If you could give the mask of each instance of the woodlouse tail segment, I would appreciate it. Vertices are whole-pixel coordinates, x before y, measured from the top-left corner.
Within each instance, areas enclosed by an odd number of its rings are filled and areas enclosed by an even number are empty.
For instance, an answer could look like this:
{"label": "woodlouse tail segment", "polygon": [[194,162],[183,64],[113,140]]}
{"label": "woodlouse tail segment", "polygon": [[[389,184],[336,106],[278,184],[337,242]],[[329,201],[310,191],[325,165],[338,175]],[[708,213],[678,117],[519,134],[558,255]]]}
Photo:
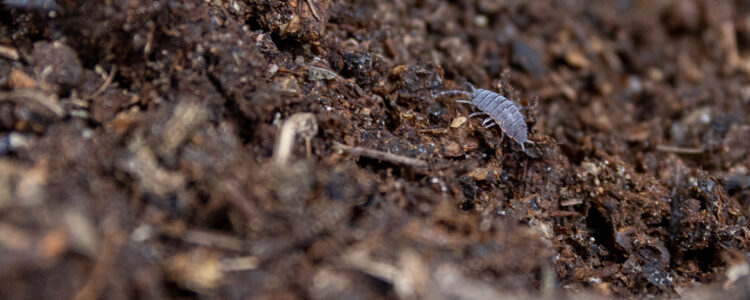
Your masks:
{"label": "woodlouse tail segment", "polygon": [[476,117],[478,116],[487,115],[487,113],[483,112],[475,112],[470,114],[466,117],[469,118]]}
{"label": "woodlouse tail segment", "polygon": [[455,101],[457,103],[467,104],[471,104],[469,105],[474,104],[471,101],[463,99],[460,99]]}

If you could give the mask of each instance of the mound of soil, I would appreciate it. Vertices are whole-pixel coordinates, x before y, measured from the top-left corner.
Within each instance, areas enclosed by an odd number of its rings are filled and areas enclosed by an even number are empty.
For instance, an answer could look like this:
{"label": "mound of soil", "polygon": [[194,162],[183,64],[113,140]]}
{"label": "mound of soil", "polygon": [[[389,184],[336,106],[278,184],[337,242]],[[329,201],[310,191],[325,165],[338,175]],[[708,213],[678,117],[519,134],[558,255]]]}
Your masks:
{"label": "mound of soil", "polygon": [[[6,0],[0,3],[0,267],[0,294],[6,299],[72,298],[81,299],[218,298],[321,299],[406,298],[439,299],[665,297],[741,299],[750,292],[748,255],[750,196],[750,6],[740,1],[679,0],[563,1],[360,1],[296,0],[132,1]],[[468,118],[477,108],[455,102],[462,97],[438,94],[446,90],[469,90],[469,84],[504,95],[522,107],[530,142],[523,148],[496,127],[484,129],[481,118]]]}

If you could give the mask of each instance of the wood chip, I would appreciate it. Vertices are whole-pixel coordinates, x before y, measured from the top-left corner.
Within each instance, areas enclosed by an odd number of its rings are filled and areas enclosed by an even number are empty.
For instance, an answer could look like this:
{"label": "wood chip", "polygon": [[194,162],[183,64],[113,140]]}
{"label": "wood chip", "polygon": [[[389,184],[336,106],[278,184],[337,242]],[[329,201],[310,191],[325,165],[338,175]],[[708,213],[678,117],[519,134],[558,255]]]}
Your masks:
{"label": "wood chip", "polygon": [[19,60],[20,56],[18,51],[14,48],[9,47],[0,45],[0,55],[12,60]]}
{"label": "wood chip", "polygon": [[475,169],[468,175],[472,178],[477,181],[481,181],[486,180],[491,171],[492,170],[479,168],[480,169]]}
{"label": "wood chip", "polygon": [[467,118],[462,116],[461,116],[453,119],[450,125],[451,128],[457,128],[463,125],[467,120]]}
{"label": "wood chip", "polygon": [[580,51],[570,50],[565,53],[565,60],[568,65],[579,68],[586,68],[590,65],[589,61]]}
{"label": "wood chip", "polygon": [[13,69],[9,75],[8,84],[11,89],[31,89],[37,87],[37,82],[23,71],[19,69]]}
{"label": "wood chip", "polygon": [[461,147],[460,146],[457,142],[449,140],[444,143],[443,147],[445,156],[450,157],[457,157],[461,155],[462,155]]}
{"label": "wood chip", "polygon": [[564,207],[569,206],[577,205],[583,203],[583,201],[579,199],[571,199],[563,201],[562,202],[561,200],[560,205]]}

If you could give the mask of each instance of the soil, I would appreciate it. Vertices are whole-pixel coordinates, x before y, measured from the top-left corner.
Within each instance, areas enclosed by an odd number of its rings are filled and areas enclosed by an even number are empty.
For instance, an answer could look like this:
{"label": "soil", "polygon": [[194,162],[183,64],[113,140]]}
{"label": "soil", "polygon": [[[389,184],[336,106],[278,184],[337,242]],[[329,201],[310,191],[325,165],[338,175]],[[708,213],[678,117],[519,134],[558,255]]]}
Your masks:
{"label": "soil", "polygon": [[[750,5],[741,1],[678,0],[558,1],[360,1],[296,0],[130,1],[6,0],[0,4],[0,267],[0,293],[4,299],[74,298],[79,299],[223,298],[314,299],[416,298],[427,299],[669,297],[742,299],[750,293],[748,250],[750,235]],[[484,129],[481,118],[466,118],[476,108],[454,102],[462,96],[438,95],[445,90],[470,90],[469,84],[502,94],[522,106],[530,142],[524,148],[496,127]]]}

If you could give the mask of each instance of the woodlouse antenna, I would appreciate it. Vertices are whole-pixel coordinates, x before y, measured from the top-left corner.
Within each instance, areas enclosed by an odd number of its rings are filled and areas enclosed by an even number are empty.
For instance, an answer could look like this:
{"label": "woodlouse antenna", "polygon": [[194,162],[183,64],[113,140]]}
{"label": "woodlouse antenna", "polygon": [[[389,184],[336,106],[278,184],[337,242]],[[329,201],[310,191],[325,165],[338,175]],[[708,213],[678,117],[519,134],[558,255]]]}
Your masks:
{"label": "woodlouse antenna", "polygon": [[474,86],[469,82],[467,82],[467,84],[469,87],[472,93],[476,90]]}
{"label": "woodlouse antenna", "polygon": [[448,91],[444,91],[438,94],[439,96],[448,95],[467,95],[471,98],[472,94],[468,92],[464,91],[454,90],[450,90]]}

